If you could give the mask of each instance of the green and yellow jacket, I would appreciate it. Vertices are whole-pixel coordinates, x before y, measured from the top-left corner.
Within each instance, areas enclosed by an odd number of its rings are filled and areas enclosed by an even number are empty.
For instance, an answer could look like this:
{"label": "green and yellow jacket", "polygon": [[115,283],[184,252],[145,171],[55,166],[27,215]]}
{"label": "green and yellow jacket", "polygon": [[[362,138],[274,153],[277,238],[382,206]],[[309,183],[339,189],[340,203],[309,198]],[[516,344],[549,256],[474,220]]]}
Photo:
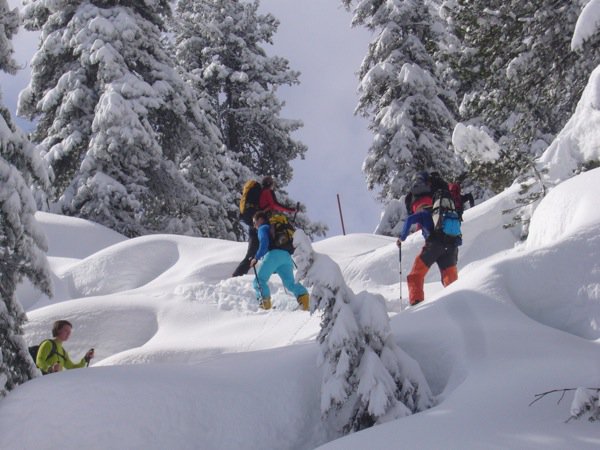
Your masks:
{"label": "green and yellow jacket", "polygon": [[[59,363],[61,370],[67,369],[82,368],[87,364],[83,357],[79,363],[75,363],[70,359],[68,354],[60,342],[53,340],[46,340],[41,343],[37,354],[36,365],[43,373],[48,373],[48,369],[56,363]],[[54,342],[55,349],[53,349],[53,344]]]}

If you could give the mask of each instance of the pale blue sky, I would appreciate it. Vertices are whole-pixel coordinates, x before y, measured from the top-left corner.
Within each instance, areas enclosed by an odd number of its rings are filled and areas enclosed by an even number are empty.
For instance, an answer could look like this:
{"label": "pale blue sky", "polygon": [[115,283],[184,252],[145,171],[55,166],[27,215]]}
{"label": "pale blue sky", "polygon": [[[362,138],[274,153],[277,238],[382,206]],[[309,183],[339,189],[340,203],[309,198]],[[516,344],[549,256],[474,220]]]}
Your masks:
{"label": "pale blue sky", "polygon": [[[288,187],[289,196],[306,204],[310,219],[326,223],[330,227],[329,236],[342,234],[336,194],[340,195],[346,233],[372,232],[378,223],[381,207],[374,199],[375,195],[367,190],[361,167],[372,138],[365,119],[353,114],[357,101],[356,88],[358,84],[356,73],[366,52],[370,36],[363,28],[351,29],[351,14],[344,10],[339,0],[261,0],[261,11],[271,13],[281,21],[273,46],[266,50],[289,59],[291,68],[301,72],[300,85],[280,88],[279,95],[287,103],[282,114],[286,118],[303,120],[305,126],[294,136],[308,146],[306,159],[293,162],[294,178]],[[23,68],[16,76],[0,73],[3,102],[14,112],[18,93],[27,85],[30,74],[29,62],[37,46],[36,38],[22,30],[13,41],[16,59]],[[8,0],[11,7],[19,5],[19,0]],[[25,128],[28,122],[17,120]]]}
{"label": "pale blue sky", "polygon": [[280,27],[274,39],[273,53],[288,59],[292,68],[301,72],[299,86],[280,88],[280,97],[286,101],[284,116],[303,120],[304,126],[295,136],[309,147],[305,161],[294,161],[295,176],[288,189],[291,196],[306,203],[310,218],[328,223],[330,236],[342,233],[337,203],[336,194],[340,194],[346,233],[373,232],[378,222],[382,207],[374,200],[375,194],[368,191],[361,168],[372,139],[366,120],[353,114],[358,100],[356,90],[358,83],[356,73],[367,50],[371,35],[363,28],[351,28],[351,14],[346,11],[338,0],[261,0],[262,10],[271,13],[280,20]]}

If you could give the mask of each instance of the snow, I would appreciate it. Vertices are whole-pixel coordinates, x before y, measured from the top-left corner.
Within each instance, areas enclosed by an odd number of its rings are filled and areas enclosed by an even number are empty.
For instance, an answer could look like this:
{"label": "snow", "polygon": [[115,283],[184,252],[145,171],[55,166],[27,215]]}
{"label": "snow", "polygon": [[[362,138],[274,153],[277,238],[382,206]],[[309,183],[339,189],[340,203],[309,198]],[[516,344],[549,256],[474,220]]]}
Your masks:
{"label": "snow", "polygon": [[584,162],[596,161],[600,159],[600,148],[598,144],[600,137],[600,65],[591,74],[587,85],[573,115],[556,138],[539,159],[540,166],[548,170],[546,177],[553,183],[559,182],[569,178]]}
{"label": "snow", "polygon": [[593,228],[595,224],[600,223],[600,210],[597,206],[598,202],[597,193],[600,187],[597,183],[595,170],[565,181],[562,190],[553,190],[545,197],[537,208],[535,216],[531,222],[527,244],[531,248],[550,246],[575,234],[580,231],[584,233],[587,228]]}
{"label": "snow", "polygon": [[[49,263],[54,279],[55,297],[51,299],[23,287],[18,295],[29,316],[24,335],[30,345],[48,337],[52,321],[67,317],[75,326],[66,348],[77,359],[90,347],[97,349],[92,367],[40,377],[21,386],[0,402],[0,449],[142,448],[147,449],[311,449],[322,445],[326,449],[448,448],[595,449],[600,445],[599,425],[583,419],[564,422],[591,397],[580,389],[600,386],[599,342],[600,338],[600,213],[593,207],[600,187],[600,169],[594,169],[557,185],[533,213],[528,242],[522,243],[501,225],[508,219],[500,213],[514,202],[517,186],[465,212],[464,243],[460,250],[459,281],[443,290],[435,266],[427,277],[425,302],[409,309],[399,307],[398,251],[394,238],[364,234],[331,237],[313,244],[323,277],[335,283],[340,272],[348,286],[357,293],[355,301],[363,301],[361,320],[381,322],[379,307],[368,310],[374,294],[382,295],[391,318],[390,327],[395,344],[419,365],[436,399],[435,407],[335,440],[321,420],[322,393],[331,395],[323,385],[316,337],[320,328],[320,313],[301,312],[275,276],[271,280],[275,310],[258,310],[251,285],[254,275],[228,278],[247,248],[244,243],[171,235],[155,235],[129,239],[105,228],[83,220],[43,213],[35,215],[49,240]],[[403,244],[402,272],[406,275],[424,241],[416,232]],[[529,406],[538,393],[569,388],[559,404],[560,392],[547,395]],[[384,389],[366,377],[363,388]]]}
{"label": "snow", "polygon": [[600,28],[600,0],[590,0],[584,7],[578,19],[571,42],[571,49],[576,50],[581,49],[584,41],[594,34],[598,32],[598,28]]}
{"label": "snow", "polygon": [[476,127],[472,125],[467,126],[459,122],[455,127],[453,133],[452,142],[456,152],[466,163],[470,164],[475,160],[483,162],[490,162],[499,158],[499,145],[488,135],[484,129]]}

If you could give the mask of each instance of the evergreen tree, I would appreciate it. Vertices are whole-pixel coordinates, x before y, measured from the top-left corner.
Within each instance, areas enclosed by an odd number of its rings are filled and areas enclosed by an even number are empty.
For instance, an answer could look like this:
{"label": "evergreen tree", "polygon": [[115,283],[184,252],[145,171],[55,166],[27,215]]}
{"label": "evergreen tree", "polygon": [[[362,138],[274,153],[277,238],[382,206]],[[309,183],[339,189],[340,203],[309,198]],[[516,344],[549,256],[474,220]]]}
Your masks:
{"label": "evergreen tree", "polygon": [[321,329],[317,339],[320,346],[319,364],[323,367],[323,380],[321,396],[321,413],[336,432],[348,433],[427,409],[433,405],[433,396],[418,364],[398,347],[391,332],[384,297],[363,292],[356,296],[346,284],[339,268],[329,257],[314,252],[309,240],[302,231],[296,231],[294,238],[296,249],[294,256],[298,267],[298,276],[311,290],[312,307],[323,310]]}
{"label": "evergreen tree", "polygon": [[238,160],[254,174],[275,176],[284,187],[291,180],[292,172],[289,162],[298,157],[302,157],[306,151],[305,145],[292,139],[290,134],[302,126],[301,121],[284,119],[279,116],[284,103],[275,96],[279,86],[297,84],[299,73],[289,69],[288,61],[280,57],[267,55],[262,45],[271,43],[279,24],[271,14],[261,15],[257,13],[258,1],[222,0],[177,0],[175,28],[178,64],[192,75],[195,88],[201,93],[207,93],[217,114],[217,119],[225,144]]}
{"label": "evergreen tree", "polygon": [[[44,170],[44,166],[23,133],[17,130],[7,109],[0,102],[0,398],[18,385],[36,376],[38,372],[28,352],[27,346],[22,336],[22,326],[27,318],[15,294],[17,286],[24,278],[28,278],[32,283],[47,295],[51,294],[50,278],[45,256],[46,241],[34,218],[35,210],[35,202],[27,184],[35,181],[41,185],[47,184],[47,175]],[[0,69],[8,73],[16,73],[16,64],[12,57],[12,47],[11,40],[18,28],[19,18],[16,10],[9,11],[6,0],[0,0]]]}
{"label": "evergreen tree", "polygon": [[[235,224],[239,214],[237,207],[243,184],[250,178],[260,179],[264,176],[271,175],[277,180],[279,201],[294,207],[297,203],[288,197],[285,188],[293,176],[290,161],[298,157],[303,158],[306,151],[306,145],[292,139],[291,134],[302,126],[302,121],[280,118],[281,110],[284,104],[276,96],[279,86],[297,84],[299,73],[290,69],[288,61],[279,56],[267,56],[263,46],[271,43],[280,23],[270,14],[258,15],[258,1],[220,0],[178,0],[173,25],[175,37],[175,52],[179,66],[200,98],[209,103],[205,108],[212,110],[226,146],[229,151],[228,163],[222,169],[232,171],[232,176],[226,179],[229,192],[235,193],[229,204],[236,207],[227,211],[231,222]],[[296,217],[296,224],[312,236],[324,235],[327,229],[324,224],[311,222],[303,211]],[[234,227],[236,236],[242,239],[244,232],[239,224]]]}
{"label": "evergreen tree", "polygon": [[587,42],[581,52],[570,51],[570,41],[581,7],[580,3],[567,0],[491,1],[475,1],[457,0],[445,3],[444,11],[452,30],[460,42],[459,50],[447,54],[462,98],[460,117],[464,122],[483,128],[500,147],[499,158],[494,161],[482,161],[475,159],[470,166],[473,173],[485,186],[497,192],[509,185],[521,174],[531,170],[534,160],[551,142],[573,113],[590,74],[600,61],[597,36]]}
{"label": "evergreen tree", "polygon": [[162,17],[170,13],[169,4],[166,0],[130,2],[107,0],[99,3],[86,0],[32,0],[24,10],[25,24],[29,29],[41,30],[41,44],[32,62],[32,80],[20,96],[19,113],[38,122],[33,138],[51,169],[52,186],[49,196],[51,210],[92,220],[129,236],[155,232],[185,233],[219,237],[227,235],[226,215],[219,200],[226,191],[216,170],[215,155],[221,146],[218,130],[212,127],[187,86],[173,68],[174,62],[161,44]]}
{"label": "evergreen tree", "polygon": [[370,46],[359,72],[360,79],[358,112],[371,119],[370,128],[374,134],[374,139],[363,167],[369,188],[381,186],[380,197],[384,200],[399,198],[406,190],[406,186],[415,173],[422,170],[435,170],[449,178],[458,173],[462,167],[451,149],[451,134],[455,123],[453,96],[452,92],[443,88],[437,73],[435,57],[442,36],[437,32],[444,28],[438,27],[439,17],[431,13],[431,2],[416,0],[369,0],[357,2],[350,0],[342,0],[343,4],[354,13],[353,25],[362,25],[375,32],[376,36]]}

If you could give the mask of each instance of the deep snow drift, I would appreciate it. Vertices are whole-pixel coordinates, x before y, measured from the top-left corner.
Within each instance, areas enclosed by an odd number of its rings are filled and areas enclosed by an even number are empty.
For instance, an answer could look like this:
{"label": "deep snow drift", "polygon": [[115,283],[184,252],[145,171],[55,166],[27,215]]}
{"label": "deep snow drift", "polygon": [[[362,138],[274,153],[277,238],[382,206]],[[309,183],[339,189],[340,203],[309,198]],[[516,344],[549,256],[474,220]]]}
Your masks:
{"label": "deep snow drift", "polygon": [[[245,251],[245,244],[217,240],[164,235],[127,239],[89,222],[46,214],[37,215],[50,241],[49,261],[54,274],[55,298],[43,298],[25,286],[18,293],[31,321],[26,326],[26,340],[32,344],[48,336],[52,321],[65,317],[74,323],[73,335],[65,346],[75,359],[91,346],[97,349],[92,368],[41,377],[21,386],[0,402],[0,449],[96,448],[193,449],[308,449],[324,444],[326,448],[458,448],[462,449],[503,448],[591,449],[600,446],[600,427],[583,420],[566,423],[572,394],[557,405],[558,395],[550,395],[528,407],[535,395],[555,388],[600,387],[600,211],[596,206],[600,175],[598,168],[560,184],[541,202],[532,219],[529,241],[515,245],[515,236],[501,225],[510,220],[500,212],[513,205],[517,187],[465,212],[464,243],[460,250],[459,281],[442,290],[436,266],[428,274],[425,303],[403,311],[399,302],[398,251],[393,238],[364,234],[334,237],[313,244],[314,249],[333,258],[340,265],[347,283],[356,293],[363,290],[384,295],[392,317],[391,325],[398,344],[419,363],[439,403],[433,409],[333,441],[321,424],[319,411],[321,372],[316,363],[319,316],[296,310],[295,300],[272,278],[274,311],[258,310],[251,285],[253,277],[227,278]],[[418,232],[403,245],[403,272],[406,276],[423,242]]]}

